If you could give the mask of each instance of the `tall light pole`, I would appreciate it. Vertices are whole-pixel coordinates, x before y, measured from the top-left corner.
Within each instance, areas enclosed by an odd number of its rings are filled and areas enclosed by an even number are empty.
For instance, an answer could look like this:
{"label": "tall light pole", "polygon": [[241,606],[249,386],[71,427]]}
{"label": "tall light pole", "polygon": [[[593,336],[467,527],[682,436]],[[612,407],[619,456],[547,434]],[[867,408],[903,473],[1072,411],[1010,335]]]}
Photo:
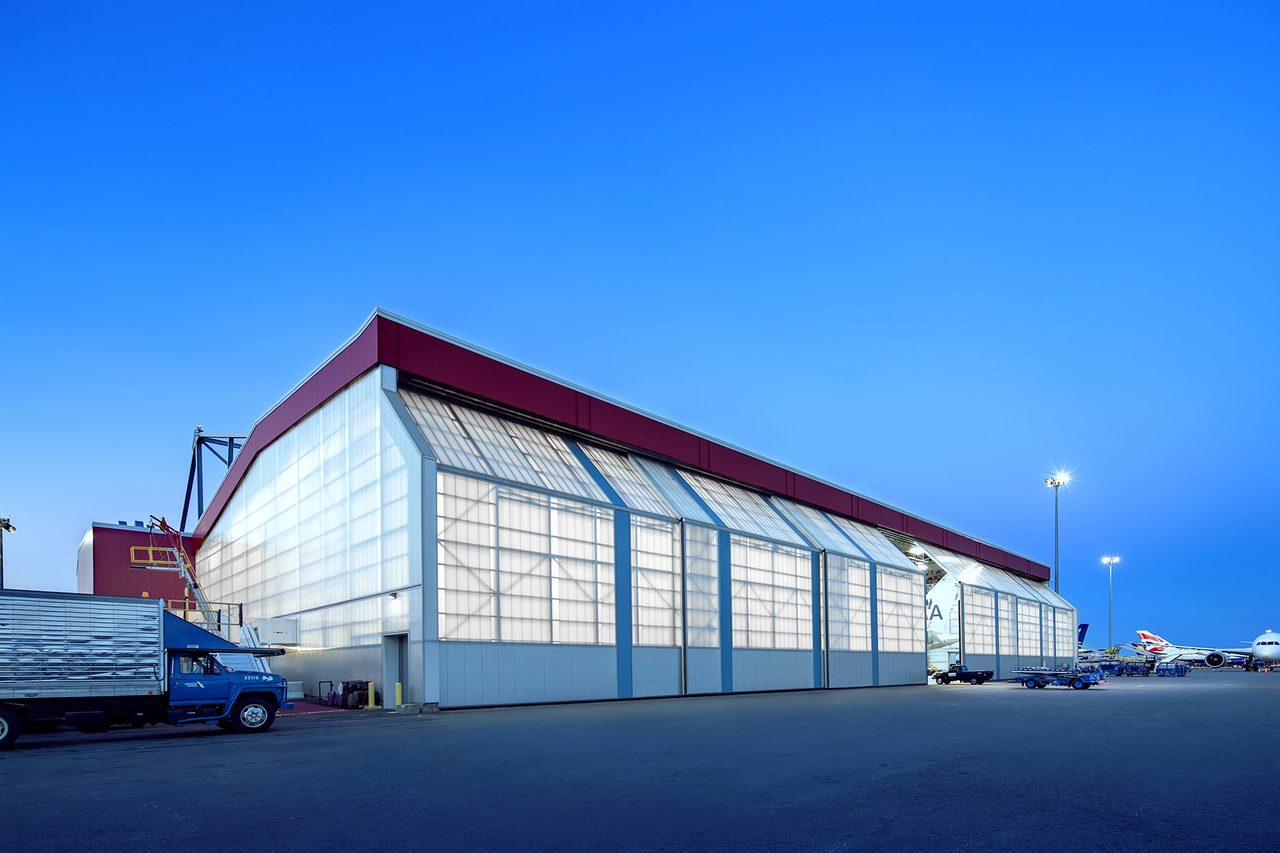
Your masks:
{"label": "tall light pole", "polygon": [[1069,472],[1063,470],[1059,470],[1044,480],[1045,485],[1054,489],[1054,593],[1060,593],[1060,575],[1059,556],[1060,552],[1059,527],[1059,489],[1070,482],[1071,476]]}
{"label": "tall light pole", "polygon": [[16,532],[16,528],[11,522],[9,517],[0,518],[0,590],[4,589],[3,554],[3,537],[5,532],[13,533]]}
{"label": "tall light pole", "polygon": [[1114,565],[1121,561],[1119,556],[1105,556],[1101,558],[1101,562],[1108,567],[1108,649],[1114,648],[1112,636],[1112,615],[1113,611],[1112,607],[1113,571]]}

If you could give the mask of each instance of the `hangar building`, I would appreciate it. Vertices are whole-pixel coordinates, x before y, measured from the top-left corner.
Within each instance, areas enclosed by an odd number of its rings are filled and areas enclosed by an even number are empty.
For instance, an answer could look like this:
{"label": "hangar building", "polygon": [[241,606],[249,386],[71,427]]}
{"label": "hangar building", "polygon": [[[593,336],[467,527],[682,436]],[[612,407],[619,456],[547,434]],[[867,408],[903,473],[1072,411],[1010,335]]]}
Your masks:
{"label": "hangar building", "polygon": [[379,310],[358,333],[258,421],[194,532],[196,572],[211,599],[243,603],[247,623],[272,622],[271,635],[298,638],[278,668],[313,694],[321,681],[365,679],[404,685],[405,699],[448,707],[747,691],[924,683],[927,665],[956,660],[998,670],[1075,659],[1075,611],[1046,585],[1047,567],[598,395]]}

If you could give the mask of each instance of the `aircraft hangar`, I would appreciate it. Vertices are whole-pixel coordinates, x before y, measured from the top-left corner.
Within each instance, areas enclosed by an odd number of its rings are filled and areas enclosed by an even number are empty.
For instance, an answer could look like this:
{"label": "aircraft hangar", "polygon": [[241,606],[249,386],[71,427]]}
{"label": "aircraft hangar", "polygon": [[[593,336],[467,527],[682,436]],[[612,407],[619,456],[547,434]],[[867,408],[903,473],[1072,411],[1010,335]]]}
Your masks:
{"label": "aircraft hangar", "polygon": [[196,572],[210,599],[243,603],[245,622],[285,626],[292,646],[278,668],[313,694],[320,683],[361,679],[404,686],[404,700],[450,707],[776,690],[924,684],[928,670],[961,659],[971,667],[998,670],[1070,660],[1075,654],[1075,611],[1047,586],[1048,567],[378,310],[361,330],[258,421],[194,532]]}

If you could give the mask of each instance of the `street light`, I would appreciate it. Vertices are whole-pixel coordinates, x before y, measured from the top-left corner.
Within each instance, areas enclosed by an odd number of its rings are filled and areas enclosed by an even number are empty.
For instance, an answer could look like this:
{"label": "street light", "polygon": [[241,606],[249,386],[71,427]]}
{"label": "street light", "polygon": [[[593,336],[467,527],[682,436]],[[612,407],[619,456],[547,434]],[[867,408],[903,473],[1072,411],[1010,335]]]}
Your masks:
{"label": "street light", "polygon": [[3,536],[5,532],[16,533],[16,528],[11,522],[10,517],[0,518],[0,590],[4,589],[3,556]]}
{"label": "street light", "polygon": [[1116,556],[1105,556],[1101,558],[1101,562],[1108,567],[1108,649],[1114,648],[1112,636],[1112,582],[1114,565],[1120,562],[1120,557]]}
{"label": "street light", "polygon": [[1056,594],[1060,592],[1059,541],[1059,489],[1071,481],[1071,473],[1060,469],[1044,480],[1045,485],[1053,489],[1055,497],[1054,509],[1054,590]]}

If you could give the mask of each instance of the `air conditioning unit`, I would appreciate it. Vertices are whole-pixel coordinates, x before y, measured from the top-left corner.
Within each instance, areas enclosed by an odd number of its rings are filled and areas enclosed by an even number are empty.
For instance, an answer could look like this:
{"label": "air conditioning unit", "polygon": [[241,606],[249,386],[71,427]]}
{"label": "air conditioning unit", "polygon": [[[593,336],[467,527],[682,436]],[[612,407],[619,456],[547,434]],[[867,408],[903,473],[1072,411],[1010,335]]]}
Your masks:
{"label": "air conditioning unit", "polygon": [[298,645],[299,632],[297,619],[285,617],[263,617],[256,625],[260,643],[265,646],[294,646]]}

